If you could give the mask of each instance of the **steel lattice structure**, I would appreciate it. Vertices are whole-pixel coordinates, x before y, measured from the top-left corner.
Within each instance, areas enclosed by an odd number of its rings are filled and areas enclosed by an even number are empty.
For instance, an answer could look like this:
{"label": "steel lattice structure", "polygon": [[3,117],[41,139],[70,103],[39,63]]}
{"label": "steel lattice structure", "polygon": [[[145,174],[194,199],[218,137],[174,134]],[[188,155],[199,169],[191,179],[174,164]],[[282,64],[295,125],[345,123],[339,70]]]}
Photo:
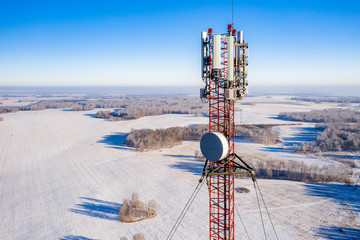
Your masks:
{"label": "steel lattice structure", "polygon": [[[234,115],[235,111],[235,101],[242,98],[247,92],[247,84],[246,80],[247,72],[247,58],[246,53],[247,45],[242,39],[242,31],[235,39],[236,30],[232,28],[232,25],[228,25],[228,33],[214,37],[210,28],[207,33],[202,32],[203,45],[202,54],[203,60],[202,67],[203,81],[206,83],[205,88],[201,89],[201,97],[209,101],[209,132],[220,132],[226,137],[229,147],[229,151],[227,157],[221,160],[213,162],[209,162],[207,166],[208,178],[209,194],[210,202],[209,206],[210,220],[210,240],[234,240],[235,236],[234,205],[234,162],[233,162],[235,151],[234,147],[235,125]],[[220,47],[216,47],[220,40]]]}

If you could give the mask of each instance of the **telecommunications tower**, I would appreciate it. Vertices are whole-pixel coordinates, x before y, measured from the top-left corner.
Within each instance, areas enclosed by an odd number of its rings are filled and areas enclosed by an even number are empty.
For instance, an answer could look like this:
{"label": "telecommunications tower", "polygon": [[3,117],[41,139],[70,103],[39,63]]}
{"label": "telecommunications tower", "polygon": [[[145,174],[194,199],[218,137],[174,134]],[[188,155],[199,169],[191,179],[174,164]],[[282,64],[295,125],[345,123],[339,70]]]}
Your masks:
{"label": "telecommunications tower", "polygon": [[[212,28],[209,28],[207,32],[201,32],[202,51],[201,55],[202,61],[201,69],[202,79],[206,86],[200,90],[201,98],[209,103],[209,132],[202,136],[200,144],[201,150],[206,159],[204,170],[204,174],[208,182],[210,202],[210,240],[234,240],[235,237],[234,230],[235,223],[234,218],[234,178],[236,173],[244,173],[237,170],[241,169],[246,170],[246,173],[253,170],[237,156],[234,148],[235,126],[234,118],[235,106],[235,100],[241,100],[248,92],[248,84],[246,79],[248,74],[248,45],[243,38],[243,32],[234,29],[232,24],[229,24],[226,34],[213,34]],[[241,166],[236,159],[240,160],[246,167]]]}

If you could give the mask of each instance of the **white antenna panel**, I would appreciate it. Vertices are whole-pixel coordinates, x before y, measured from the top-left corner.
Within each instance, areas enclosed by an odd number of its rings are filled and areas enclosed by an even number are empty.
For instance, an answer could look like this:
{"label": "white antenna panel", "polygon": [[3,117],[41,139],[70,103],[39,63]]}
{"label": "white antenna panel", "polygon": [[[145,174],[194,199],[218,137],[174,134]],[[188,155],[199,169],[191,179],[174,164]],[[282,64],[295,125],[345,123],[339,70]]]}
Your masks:
{"label": "white antenna panel", "polygon": [[227,75],[228,81],[233,81],[234,79],[234,37],[232,36],[228,36],[227,45]]}
{"label": "white antenna panel", "polygon": [[213,68],[216,69],[220,69],[221,67],[221,35],[214,35],[213,40]]}

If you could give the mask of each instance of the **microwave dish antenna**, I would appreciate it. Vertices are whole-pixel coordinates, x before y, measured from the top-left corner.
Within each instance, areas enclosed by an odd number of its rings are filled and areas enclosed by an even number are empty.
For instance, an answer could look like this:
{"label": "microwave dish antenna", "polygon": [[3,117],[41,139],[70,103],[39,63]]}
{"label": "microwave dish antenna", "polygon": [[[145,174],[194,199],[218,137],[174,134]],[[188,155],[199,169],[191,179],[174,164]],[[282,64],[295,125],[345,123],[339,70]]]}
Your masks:
{"label": "microwave dish antenna", "polygon": [[222,160],[228,156],[229,148],[228,140],[227,139],[222,133],[218,132],[209,132],[205,134],[201,137],[200,144],[200,148],[202,153],[205,158],[212,162],[216,162],[217,161]]}

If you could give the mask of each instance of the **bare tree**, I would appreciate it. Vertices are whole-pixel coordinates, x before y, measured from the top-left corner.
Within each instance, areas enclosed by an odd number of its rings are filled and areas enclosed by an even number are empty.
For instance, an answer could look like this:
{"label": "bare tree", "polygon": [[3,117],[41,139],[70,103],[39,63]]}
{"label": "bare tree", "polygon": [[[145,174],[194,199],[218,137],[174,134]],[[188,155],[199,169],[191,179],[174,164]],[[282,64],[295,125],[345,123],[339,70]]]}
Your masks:
{"label": "bare tree", "polygon": [[135,222],[154,217],[157,215],[157,204],[155,200],[151,200],[148,204],[146,204],[139,199],[139,195],[138,193],[134,193],[131,200],[127,199],[124,199],[122,207],[120,209],[119,218],[120,216],[120,221],[125,222]]}
{"label": "bare tree", "polygon": [[145,238],[143,234],[142,233],[138,233],[133,236],[133,240],[145,240]]}

